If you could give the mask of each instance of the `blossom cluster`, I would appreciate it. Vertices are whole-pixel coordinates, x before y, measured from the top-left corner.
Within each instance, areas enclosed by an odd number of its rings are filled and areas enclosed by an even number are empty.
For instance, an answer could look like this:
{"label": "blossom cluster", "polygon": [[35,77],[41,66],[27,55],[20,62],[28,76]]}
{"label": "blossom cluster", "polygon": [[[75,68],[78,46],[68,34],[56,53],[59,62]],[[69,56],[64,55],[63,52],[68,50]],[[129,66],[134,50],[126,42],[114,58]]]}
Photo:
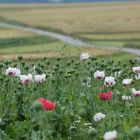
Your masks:
{"label": "blossom cluster", "polygon": [[25,75],[21,75],[21,73],[20,69],[14,68],[9,67],[6,71],[6,75],[13,76],[18,76],[23,84],[28,84],[30,82],[41,83],[45,82],[45,79],[46,75],[44,74],[38,75],[34,75],[34,78],[32,74]]}

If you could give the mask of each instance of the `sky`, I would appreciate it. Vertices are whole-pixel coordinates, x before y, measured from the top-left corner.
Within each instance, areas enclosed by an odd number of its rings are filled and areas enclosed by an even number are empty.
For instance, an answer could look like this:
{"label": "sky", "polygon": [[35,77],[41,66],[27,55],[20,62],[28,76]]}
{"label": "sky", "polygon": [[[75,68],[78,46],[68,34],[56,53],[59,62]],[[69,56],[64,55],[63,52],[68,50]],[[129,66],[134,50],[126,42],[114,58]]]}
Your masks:
{"label": "sky", "polygon": [[[15,2],[109,2],[112,1],[110,2],[116,1],[114,2],[119,1],[136,1],[134,0],[0,0],[0,2],[6,2],[4,3]],[[140,1],[140,0],[137,0],[139,1]]]}

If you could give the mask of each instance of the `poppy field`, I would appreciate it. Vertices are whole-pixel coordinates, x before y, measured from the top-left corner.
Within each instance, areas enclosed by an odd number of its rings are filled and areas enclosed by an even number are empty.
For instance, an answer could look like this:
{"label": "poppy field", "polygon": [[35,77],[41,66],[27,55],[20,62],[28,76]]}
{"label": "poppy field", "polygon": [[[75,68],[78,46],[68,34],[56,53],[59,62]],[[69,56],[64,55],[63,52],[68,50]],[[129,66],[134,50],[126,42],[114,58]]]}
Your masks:
{"label": "poppy field", "polygon": [[136,140],[140,139],[140,106],[139,102],[140,98],[140,64],[136,61],[132,60],[126,61],[128,62],[109,60],[99,59],[95,57],[91,57],[86,53],[82,53],[79,59],[75,58],[61,58],[49,59],[45,58],[40,60],[31,62],[25,61],[23,57],[19,56],[16,61],[5,61],[0,63],[0,119],[0,139],[3,140],[88,140]]}

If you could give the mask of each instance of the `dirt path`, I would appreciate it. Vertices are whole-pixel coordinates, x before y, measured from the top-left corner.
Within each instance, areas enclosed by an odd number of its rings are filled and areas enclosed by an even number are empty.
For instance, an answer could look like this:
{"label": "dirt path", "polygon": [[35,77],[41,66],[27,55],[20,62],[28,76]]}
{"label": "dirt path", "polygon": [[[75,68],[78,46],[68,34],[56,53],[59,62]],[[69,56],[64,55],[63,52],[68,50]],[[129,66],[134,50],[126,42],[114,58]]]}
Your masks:
{"label": "dirt path", "polygon": [[140,56],[140,49],[132,48],[122,48],[118,47],[106,46],[94,46],[94,45],[84,41],[78,39],[72,38],[72,37],[57,33],[53,32],[51,32],[43,30],[30,27],[25,27],[21,25],[15,25],[4,23],[0,23],[0,27],[8,28],[17,29],[29,32],[35,33],[41,35],[48,36],[61,41],[65,42],[65,43],[81,47],[86,47],[101,48],[111,50],[125,52],[137,55],[138,56]]}

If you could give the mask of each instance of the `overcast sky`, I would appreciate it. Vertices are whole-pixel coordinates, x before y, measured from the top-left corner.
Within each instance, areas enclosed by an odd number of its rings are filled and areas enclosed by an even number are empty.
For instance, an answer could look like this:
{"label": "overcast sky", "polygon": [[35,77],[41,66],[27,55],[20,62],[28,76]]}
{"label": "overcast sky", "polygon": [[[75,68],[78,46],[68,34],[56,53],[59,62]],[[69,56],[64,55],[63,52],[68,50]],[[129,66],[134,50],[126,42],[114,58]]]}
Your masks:
{"label": "overcast sky", "polygon": [[[116,1],[136,1],[136,0],[0,0],[0,2],[103,2]],[[140,0],[137,0],[138,1],[140,1]]]}

